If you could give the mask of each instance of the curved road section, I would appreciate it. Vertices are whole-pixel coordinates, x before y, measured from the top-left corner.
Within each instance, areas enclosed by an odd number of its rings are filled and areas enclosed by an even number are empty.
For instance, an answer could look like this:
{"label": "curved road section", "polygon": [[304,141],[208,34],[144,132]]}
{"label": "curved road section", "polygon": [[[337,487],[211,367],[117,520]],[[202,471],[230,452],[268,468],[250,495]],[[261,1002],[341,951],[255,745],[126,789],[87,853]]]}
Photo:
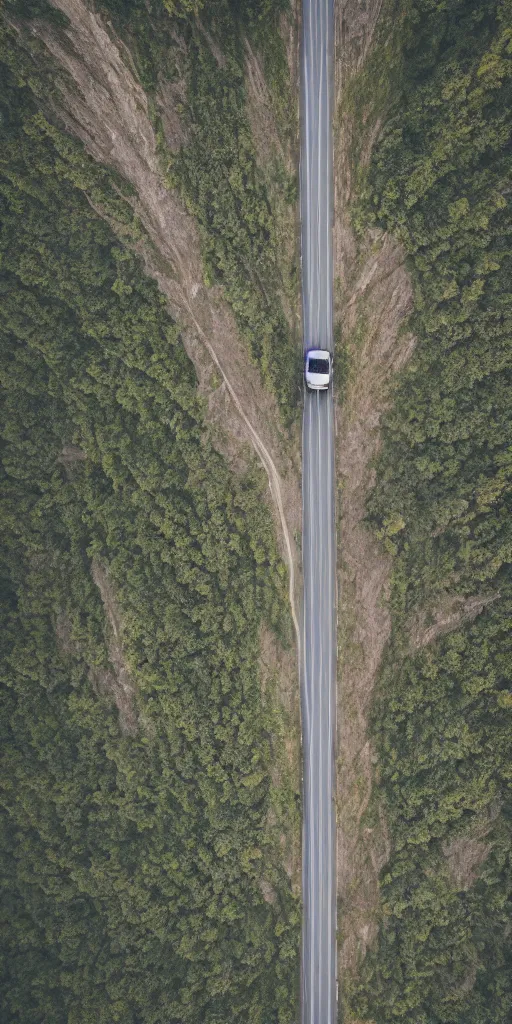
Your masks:
{"label": "curved road section", "polygon": [[[304,602],[302,684],[302,721],[304,768],[303,876],[302,1005],[302,1024],[334,1024],[336,1017],[336,939],[335,778],[334,765],[336,706],[336,547],[334,501],[334,422],[332,392],[306,392],[303,425],[303,546]],[[315,347],[332,350],[332,148],[333,0],[303,0],[301,147],[301,209],[304,348]]]}

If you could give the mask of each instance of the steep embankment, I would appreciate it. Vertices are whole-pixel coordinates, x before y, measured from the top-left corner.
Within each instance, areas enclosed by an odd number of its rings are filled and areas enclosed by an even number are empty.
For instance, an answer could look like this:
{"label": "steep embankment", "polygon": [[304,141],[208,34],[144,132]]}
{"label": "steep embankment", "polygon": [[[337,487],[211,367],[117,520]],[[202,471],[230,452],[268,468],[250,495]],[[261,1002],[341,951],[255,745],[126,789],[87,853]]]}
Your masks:
{"label": "steep embankment", "polygon": [[[346,721],[341,727],[341,783],[352,782],[354,813],[341,809],[341,917],[345,1012],[351,1019],[504,1022],[510,1017],[510,774],[507,757],[512,737],[510,681],[510,375],[512,360],[510,337],[510,38],[510,5],[450,2],[438,9],[416,0],[385,5],[367,58],[341,92],[340,120],[350,172],[353,234],[345,221],[342,244],[352,257],[363,258],[367,239],[376,247],[368,266],[378,268],[379,252],[386,257],[375,295],[381,288],[380,321],[372,343],[372,304],[349,340],[345,418],[351,415],[353,386],[382,372],[383,312],[397,286],[397,247],[381,230],[395,236],[407,257],[410,273],[408,334],[397,335],[396,353],[403,366],[392,392],[381,383],[365,414],[374,431],[373,468],[360,509],[370,520],[360,533],[374,558],[367,571],[346,563],[342,569],[342,701],[348,701]],[[342,560],[352,521],[351,469],[341,491]],[[369,685],[358,713],[352,681],[366,673]],[[365,608],[376,644],[360,644],[361,615]],[[350,770],[343,744],[356,735]],[[376,579],[377,604],[366,602]],[[371,297],[371,274],[361,273]]]}
{"label": "steep embankment", "polygon": [[[153,40],[141,5],[137,42],[128,43],[137,3],[116,27],[77,0],[62,13],[31,1],[7,5],[0,52],[0,129],[2,490],[1,643],[2,760],[0,856],[3,876],[2,1015],[13,1022],[47,1018],[53,1021],[294,1021],[296,1014],[300,916],[297,898],[298,849],[297,700],[287,683],[294,665],[286,572],[275,541],[266,478],[248,448],[247,420],[275,490],[292,510],[296,476],[278,425],[282,400],[262,386],[263,359],[251,348],[251,331],[267,305],[276,317],[285,279],[275,274],[275,291],[266,290],[265,278],[274,257],[269,221],[258,221],[266,187],[247,135],[226,167],[226,148],[216,155],[220,179],[232,176],[235,209],[246,190],[251,200],[236,222],[227,221],[212,255],[211,233],[193,204],[189,151],[176,152],[177,141],[190,142],[195,126],[187,53],[194,44],[208,69],[218,44],[207,26],[185,16]],[[244,324],[236,318],[237,284],[230,276],[230,254],[250,212],[257,219],[251,238],[267,238],[258,265],[267,296],[257,300],[248,283]],[[174,32],[184,75],[160,79],[147,52],[160,61]],[[243,49],[240,63],[234,63],[231,132],[243,125]],[[226,49],[244,39],[224,4]],[[220,365],[241,408],[228,416]],[[219,276],[214,287],[204,286],[206,253]],[[179,120],[172,104],[180,95],[188,116]],[[238,175],[241,154],[248,163],[247,184]],[[240,396],[229,374],[239,374]]]}

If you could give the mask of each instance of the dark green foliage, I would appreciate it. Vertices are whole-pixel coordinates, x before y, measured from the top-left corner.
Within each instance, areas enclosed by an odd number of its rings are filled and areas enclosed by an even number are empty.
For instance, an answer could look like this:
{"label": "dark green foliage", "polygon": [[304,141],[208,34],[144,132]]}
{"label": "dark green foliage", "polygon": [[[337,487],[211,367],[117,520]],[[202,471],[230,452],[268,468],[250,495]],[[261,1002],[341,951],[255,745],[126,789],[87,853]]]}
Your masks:
{"label": "dark green foliage", "polygon": [[[375,160],[371,185],[379,217],[404,240],[414,274],[416,311],[410,324],[420,339],[418,351],[400,385],[394,411],[385,423],[389,446],[381,464],[381,483],[370,504],[371,515],[386,528],[386,520],[401,516],[407,527],[397,535],[400,552],[416,534],[429,538],[426,563],[439,556],[449,560],[436,575],[442,587],[444,574],[457,573],[466,592],[498,574],[506,561],[512,536],[505,516],[510,475],[511,410],[507,395],[511,365],[511,219],[509,198],[512,76],[510,13],[497,6],[493,23],[489,4],[484,5],[491,26],[472,37],[474,53],[468,55],[469,40],[456,34],[451,46],[444,37],[443,57],[425,82],[408,84],[406,111],[388,125]],[[430,538],[433,531],[441,533],[432,544]]]}
{"label": "dark green foliage", "polygon": [[[301,392],[301,361],[299,340],[293,337],[282,308],[283,278],[279,264],[274,217],[264,176],[258,165],[246,109],[244,37],[249,36],[262,59],[273,93],[281,130],[289,136],[295,129],[284,44],[277,30],[277,16],[289,6],[282,0],[253,0],[249,3],[214,0],[201,4],[156,0],[148,6],[140,0],[102,0],[101,6],[114,16],[116,27],[128,41],[142,84],[153,93],[160,78],[184,75],[187,81],[187,101],[181,114],[191,140],[175,157],[166,148],[162,131],[159,136],[169,184],[177,188],[201,227],[205,281],[210,285],[221,284],[235,314],[238,327],[248,343],[252,358],[260,366],[264,380],[276,396],[285,423],[296,415]],[[290,205],[297,201],[292,181],[285,180]],[[177,30],[186,44],[186,59],[173,35]]]}
{"label": "dark green foliage", "polygon": [[[360,988],[354,1001],[358,1012],[377,1021],[408,1020],[453,1024],[509,1021],[512,1004],[512,957],[509,943],[511,882],[510,761],[511,732],[512,594],[471,626],[453,633],[433,648],[405,659],[398,642],[394,644],[382,676],[380,696],[374,709],[374,729],[380,754],[380,781],[387,798],[387,816],[394,849],[381,879],[383,921],[378,946],[364,964]],[[488,833],[482,846],[492,843],[492,854],[485,860],[477,881],[451,875],[447,859],[451,843],[460,840],[464,852],[474,821],[475,835],[486,818]]]}
{"label": "dark green foliage", "polygon": [[[0,943],[1,1020],[61,1024],[148,1024],[294,1021],[300,915],[283,867],[276,837],[268,825],[273,712],[262,702],[258,677],[259,630],[263,619],[287,636],[283,568],[276,554],[271,521],[260,495],[264,483],[256,471],[236,482],[207,439],[193,371],[155,285],[142,275],[139,260],[124,249],[88,204],[42,122],[35,117],[30,95],[1,64],[2,118],[0,130],[1,381],[1,691],[0,852],[2,883],[2,933]],[[111,631],[92,571],[93,562],[107,571],[114,611],[121,624],[123,653],[135,691],[120,721],[112,695]],[[260,885],[263,874],[276,892],[274,903],[265,902]]]}
{"label": "dark green foliage", "polygon": [[226,65],[221,68],[211,50],[199,33],[193,32],[189,41],[190,64],[189,103],[188,115],[192,138],[173,165],[173,175],[189,206],[203,228],[203,253],[206,278],[209,284],[222,283],[233,308],[240,329],[248,339],[253,357],[261,366],[264,377],[278,398],[283,415],[288,419],[297,401],[299,390],[298,356],[278,296],[278,288],[281,281],[277,262],[272,212],[263,180],[257,166],[245,106],[243,62],[237,46],[226,53]]}
{"label": "dark green foliage", "polygon": [[[281,132],[292,139],[296,129],[284,44],[278,30],[278,17],[288,6],[287,0],[252,0],[248,2],[221,0],[131,0],[98,0],[97,6],[127,43],[138,77],[150,97],[150,108],[169,187],[176,187],[201,226],[205,280],[210,284],[221,284],[254,360],[260,367],[264,381],[277,398],[284,423],[288,425],[297,414],[301,393],[301,350],[299,339],[293,336],[283,311],[281,297],[284,286],[275,231],[275,218],[263,172],[258,166],[246,106],[245,81],[245,37],[249,37],[261,57],[273,96]],[[160,81],[184,76],[188,86],[186,103],[180,115],[189,129],[191,141],[176,157],[167,149],[154,98]],[[283,188],[290,206],[296,203],[296,188],[283,166]],[[27,0],[22,15],[27,18],[43,13],[44,0]],[[53,76],[46,63],[37,90],[42,98]]]}
{"label": "dark green foliage", "polygon": [[[401,6],[407,15],[401,91],[395,113],[385,127],[369,177],[368,192],[378,221],[400,237],[406,248],[415,289],[415,309],[410,325],[418,339],[417,350],[401,379],[384,430],[385,444],[377,466],[378,483],[369,504],[370,517],[393,556],[393,632],[373,716],[393,849],[382,879],[383,920],[377,947],[367,959],[354,1003],[355,1011],[378,1022],[405,1021],[420,1024],[505,1024],[512,1016],[510,907],[512,696],[511,661],[512,452],[512,228],[510,202],[512,111],[512,6],[508,3],[414,1]],[[413,656],[408,647],[409,626],[418,609],[433,607],[446,593],[495,597],[479,618]],[[491,850],[474,885],[455,880],[445,854],[454,838],[466,840],[486,822]]]}
{"label": "dark green foliage", "polygon": [[61,11],[56,8],[47,0],[4,0],[4,5],[6,10],[17,18],[29,18],[43,17],[47,20],[55,24],[64,26],[68,24],[68,19]]}

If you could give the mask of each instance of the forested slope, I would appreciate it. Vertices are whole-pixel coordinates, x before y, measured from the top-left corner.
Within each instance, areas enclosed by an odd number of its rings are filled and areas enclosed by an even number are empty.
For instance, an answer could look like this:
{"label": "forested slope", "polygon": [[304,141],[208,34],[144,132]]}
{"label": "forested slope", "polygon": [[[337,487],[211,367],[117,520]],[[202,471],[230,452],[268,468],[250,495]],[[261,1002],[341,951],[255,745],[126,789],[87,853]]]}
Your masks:
{"label": "forested slope", "polygon": [[298,290],[297,263],[287,267],[282,257],[282,242],[277,232],[276,203],[291,210],[291,232],[297,192],[296,174],[278,160],[272,172],[280,187],[274,190],[274,209],[270,201],[268,184],[258,164],[247,112],[245,70],[247,37],[259,51],[272,94],[281,136],[290,142],[297,133],[296,112],[283,43],[276,29],[276,17],[289,6],[285,0],[248,0],[242,4],[225,0],[171,3],[155,0],[149,6],[141,0],[102,0],[97,6],[108,13],[121,36],[127,41],[142,84],[152,98],[163,79],[173,83],[181,75],[187,86],[178,112],[188,137],[177,153],[169,152],[157,103],[153,112],[168,183],[181,197],[200,225],[205,279],[208,285],[221,284],[234,311],[237,324],[268,386],[276,394],[285,422],[296,416],[301,372],[300,348],[283,312],[282,292]]}
{"label": "forested slope", "polygon": [[[511,563],[512,422],[511,211],[512,7],[509,1],[455,0],[440,4],[419,0],[387,5],[399,59],[392,69],[395,102],[382,129],[367,179],[364,218],[389,230],[404,244],[414,288],[414,311],[407,325],[416,337],[416,351],[398,381],[383,429],[383,444],[376,465],[377,482],[368,506],[368,519],[393,557],[391,600],[392,631],[373,708],[373,731],[378,761],[373,804],[362,824],[371,829],[381,797],[389,829],[390,857],[382,873],[378,940],[362,966],[349,1009],[358,1020],[414,1022],[418,1024],[505,1024],[512,1014],[511,897],[512,590]],[[378,56],[365,73],[375,76]]]}
{"label": "forested slope", "polygon": [[[8,29],[0,56],[1,442],[1,811],[0,856],[2,864],[1,1017],[12,1022],[145,1022],[293,1021],[296,1016],[300,912],[284,864],[297,822],[296,781],[282,752],[285,723],[272,685],[261,693],[259,658],[262,626],[291,643],[284,568],[278,556],[261,471],[255,466],[235,479],[210,441],[194,371],[156,285],[143,274],[142,264],[95,211],[96,199],[116,222],[126,221],[129,241],[141,231],[123,197],[130,193],[125,183],[94,165],[41,114],[41,80],[27,73]],[[16,15],[47,16],[44,4],[28,2],[17,6]]]}

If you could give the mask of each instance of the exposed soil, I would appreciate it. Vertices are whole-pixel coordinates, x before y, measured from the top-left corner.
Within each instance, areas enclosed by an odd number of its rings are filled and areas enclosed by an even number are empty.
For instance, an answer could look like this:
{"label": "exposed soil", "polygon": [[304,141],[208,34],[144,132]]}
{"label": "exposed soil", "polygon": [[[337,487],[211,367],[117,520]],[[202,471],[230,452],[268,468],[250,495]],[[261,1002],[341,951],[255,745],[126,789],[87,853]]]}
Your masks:
{"label": "exposed soil", "polygon": [[[146,95],[134,75],[127,50],[114,33],[112,27],[86,5],[85,0],[52,0],[53,4],[66,14],[71,24],[65,29],[55,28],[40,20],[31,22],[31,31],[42,39],[58,65],[67,73],[59,83],[60,99],[56,113],[69,131],[83,141],[88,152],[98,161],[112,167],[133,185],[135,193],[131,202],[154,247],[140,245],[147,269],[156,279],[168,302],[170,312],[183,326],[184,343],[196,366],[202,390],[207,394],[217,428],[219,400],[210,396],[222,382],[231,404],[231,415],[226,415],[222,428],[229,437],[229,449],[250,442],[268,475],[281,551],[289,569],[292,616],[298,634],[298,624],[295,608],[297,600],[298,559],[294,539],[301,527],[301,508],[298,469],[298,444],[292,444],[281,428],[277,404],[262,385],[259,372],[251,362],[220,289],[204,286],[199,236],[195,222],[165,185]],[[173,90],[162,88],[159,93],[166,133],[176,146],[180,144]],[[210,386],[217,374],[218,384]],[[163,115],[168,106],[167,123]]]}
{"label": "exposed soil", "polygon": [[77,463],[87,460],[86,453],[77,446],[70,444],[65,444],[63,447],[61,452],[56,461],[65,467],[64,468],[68,477],[72,476],[73,468]]}
{"label": "exposed soil", "polygon": [[423,608],[412,624],[410,637],[412,650],[418,649],[431,643],[438,637],[454,630],[466,622],[473,621],[487,606],[500,598],[499,592],[485,595],[476,595],[465,598],[461,596],[447,594],[443,601],[439,603],[432,612]]}
{"label": "exposed soil", "polygon": [[113,698],[118,709],[120,729],[123,734],[135,735],[138,729],[137,717],[135,707],[135,689],[125,661],[122,645],[122,627],[120,617],[112,587],[106,570],[95,558],[92,563],[92,576],[99,589],[109,627],[108,646],[109,658],[112,668],[111,670],[92,668],[90,672],[91,681],[99,693],[106,694]]}
{"label": "exposed soil", "polygon": [[78,654],[78,646],[72,636],[72,625],[66,613],[61,610],[56,616],[55,630],[60,649],[67,655]]}
{"label": "exposed soil", "polygon": [[[353,199],[350,161],[351,143],[355,132],[361,133],[361,126],[343,107],[344,91],[353,73],[360,69],[370,45],[382,0],[363,4],[348,0],[336,4],[336,79],[335,92],[338,115],[334,142],[335,184],[334,262],[335,272],[335,320],[340,326],[349,361],[348,377],[337,408],[339,650],[338,719],[338,791],[337,810],[339,939],[339,974],[341,987],[353,975],[376,935],[379,894],[378,877],[391,852],[382,808],[378,812],[378,823],[366,828],[363,818],[371,797],[374,756],[368,734],[367,721],[373,689],[390,629],[390,615],[387,605],[392,560],[364,523],[366,501],[375,481],[373,466],[380,444],[380,420],[389,400],[389,382],[408,360],[414,348],[414,337],[400,329],[412,305],[412,287],[404,267],[404,253],[395,240],[378,230],[367,231],[365,237],[356,239],[350,222],[350,204]],[[364,125],[363,161],[368,161],[380,127],[378,123]]]}
{"label": "exposed soil", "polygon": [[[109,668],[88,665],[88,676],[94,690],[98,694],[114,701],[118,711],[120,729],[123,735],[135,735],[140,727],[135,707],[135,689],[125,662],[122,646],[122,630],[120,618],[112,588],[106,569],[96,560],[92,561],[92,576],[99,589],[108,625],[107,642],[110,665]],[[64,654],[83,660],[84,654],[80,644],[73,637],[72,623],[66,613],[62,609],[56,616],[55,630],[60,648]]]}
{"label": "exposed soil", "polygon": [[[382,124],[380,117],[374,111],[365,109],[358,110],[356,115],[345,102],[346,91],[351,79],[362,67],[370,49],[383,0],[338,0],[335,4],[335,94],[334,167],[335,216],[333,236],[335,286],[337,291],[337,302],[349,286],[360,256],[350,221],[350,203],[355,199],[353,178],[369,163],[373,147],[378,137]],[[353,152],[357,150],[357,166],[352,166]]]}
{"label": "exposed soil", "polygon": [[467,891],[477,880],[480,868],[488,856],[492,848],[492,843],[484,841],[491,829],[501,810],[501,805],[497,801],[486,811],[476,816],[464,834],[443,845],[442,849],[447,861],[448,868],[457,889]]}
{"label": "exposed soil", "polygon": [[185,103],[186,95],[185,81],[171,82],[162,80],[159,84],[156,96],[157,107],[161,118],[166,144],[172,153],[176,153],[188,142],[188,134],[176,108]]}
{"label": "exposed soil", "polygon": [[335,0],[335,33],[336,63],[336,79],[335,86],[336,108],[341,100],[346,83],[362,66],[369,50],[382,6],[383,0]]}
{"label": "exposed soil", "polygon": [[444,851],[448,861],[451,874],[457,888],[461,890],[469,889],[478,876],[478,869],[486,859],[491,849],[491,844],[475,839],[457,839],[448,845]]}
{"label": "exposed soil", "polygon": [[265,167],[269,161],[278,158],[285,162],[288,155],[279,134],[272,107],[272,99],[266,82],[258,55],[254,52],[248,39],[245,40],[246,53],[245,67],[246,71],[247,109],[258,161],[260,167]]}
{"label": "exposed soil", "polygon": [[366,499],[374,484],[373,462],[380,445],[379,423],[386,405],[389,381],[410,357],[414,343],[410,334],[399,335],[399,327],[411,307],[412,291],[403,266],[403,252],[390,237],[373,233],[367,239],[360,270],[340,310],[343,326],[343,337],[349,353],[350,367],[345,396],[337,414],[338,428],[337,449],[339,528],[339,585],[338,798],[338,894],[341,916],[340,977],[356,966],[376,932],[375,916],[378,900],[378,876],[390,853],[383,815],[379,827],[361,828],[361,822],[371,796],[373,756],[367,732],[367,720],[373,688],[390,630],[390,616],[387,605],[391,560],[364,522]]}

